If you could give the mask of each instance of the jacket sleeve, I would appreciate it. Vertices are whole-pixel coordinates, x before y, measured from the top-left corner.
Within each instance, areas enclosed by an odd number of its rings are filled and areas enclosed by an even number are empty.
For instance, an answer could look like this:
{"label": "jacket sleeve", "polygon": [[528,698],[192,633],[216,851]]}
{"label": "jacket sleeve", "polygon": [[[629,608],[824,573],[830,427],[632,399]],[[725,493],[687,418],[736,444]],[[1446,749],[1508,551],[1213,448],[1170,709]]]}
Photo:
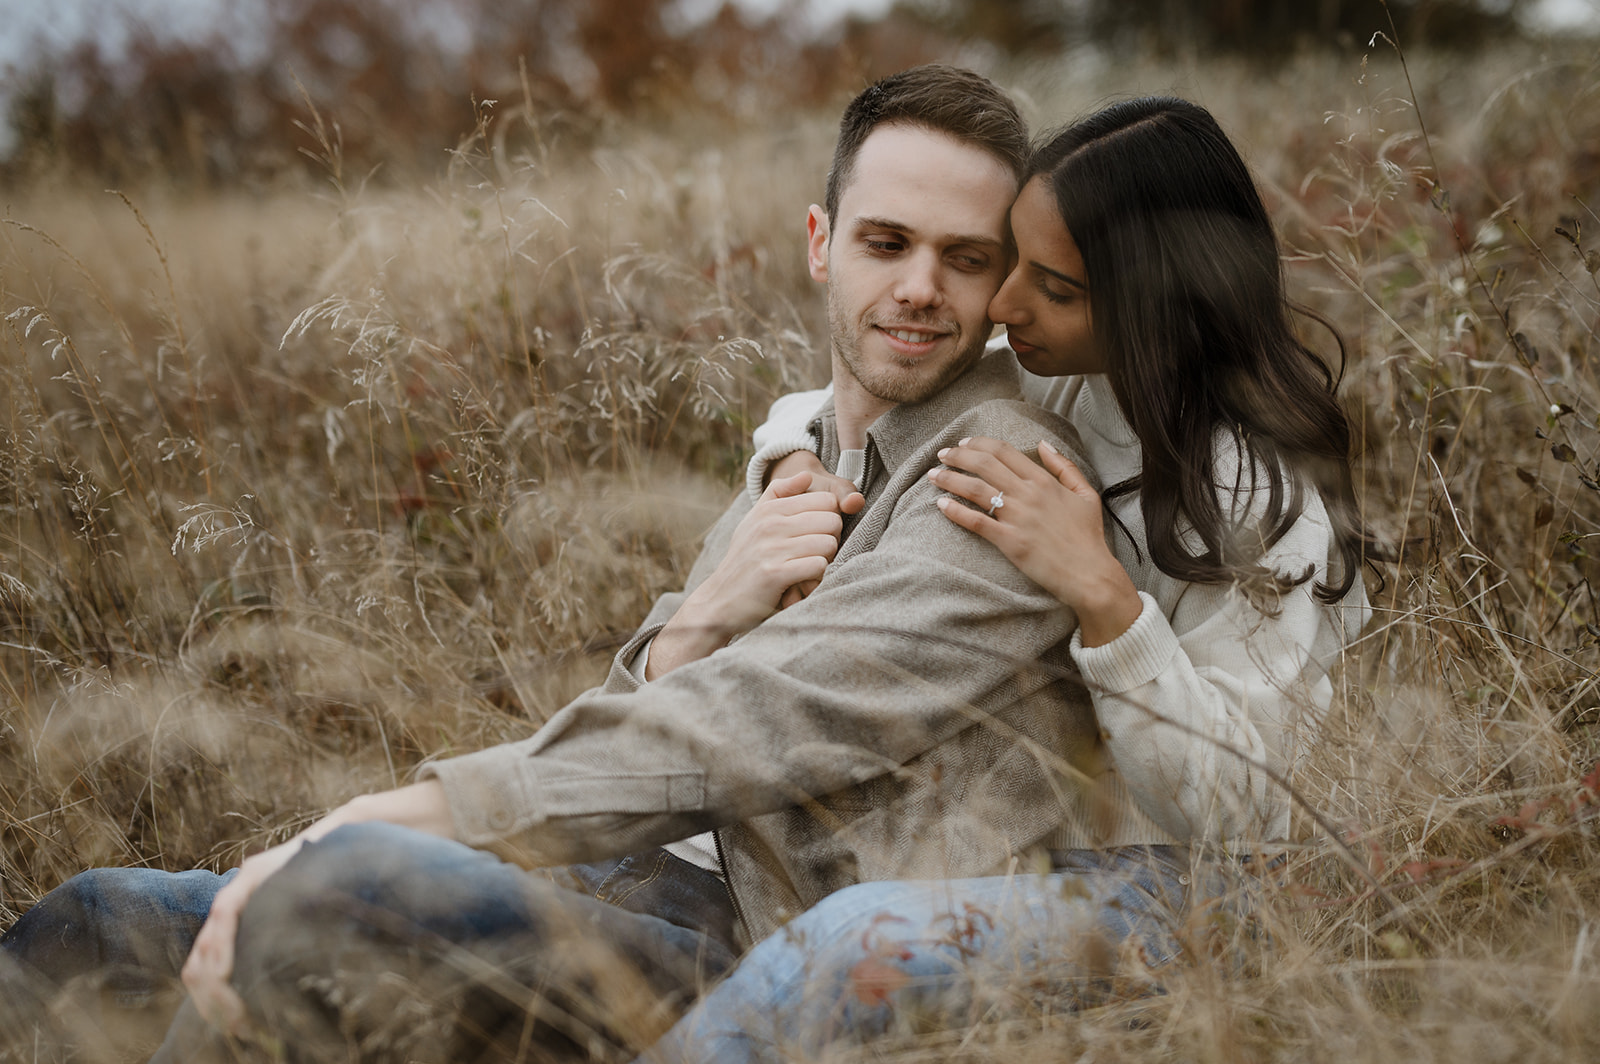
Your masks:
{"label": "jacket sleeve", "polygon": [[1324,606],[1313,597],[1314,582],[1326,578],[1333,537],[1321,500],[1311,493],[1301,515],[1261,560],[1274,571],[1298,575],[1311,566],[1313,578],[1282,595],[1276,615],[1263,614],[1239,589],[1224,585],[1181,584],[1170,616],[1142,589],[1143,610],[1133,625],[1116,640],[1087,649],[1075,633],[1070,649],[1090,689],[1100,726],[1118,772],[1138,806],[1165,831],[1178,839],[1264,840],[1288,837],[1289,803],[1282,786],[1260,767],[1288,775],[1315,734],[1333,693],[1326,670],[1366,617],[1365,597],[1358,580],[1341,608]]}
{"label": "jacket sleeve", "polygon": [[[433,764],[427,771],[445,786],[459,838],[474,845],[508,850],[529,863],[561,863],[632,851],[784,808],[888,773],[988,714],[997,714],[1052,682],[1031,664],[1045,651],[1065,641],[1075,622],[1072,613],[1016,570],[997,550],[947,520],[934,504],[941,493],[920,474],[928,465],[906,472],[906,490],[882,501],[894,510],[875,547],[836,562],[810,597],[775,615],[731,645],[647,685],[613,678],[628,690],[599,688],[578,697],[528,739]],[[691,582],[709,573],[750,502],[742,495],[711,533]],[[656,614],[617,658],[625,661],[665,618]],[[1013,432],[1019,446],[1037,445],[1038,424]],[[980,429],[956,423],[946,443]]]}
{"label": "jacket sleeve", "polygon": [[807,427],[823,403],[832,395],[832,384],[822,389],[788,394],[776,399],[769,411],[768,420],[754,430],[753,443],[756,449],[747,466],[746,489],[753,501],[759,499],[765,488],[768,469],[771,464],[795,451],[816,449],[817,441]]}

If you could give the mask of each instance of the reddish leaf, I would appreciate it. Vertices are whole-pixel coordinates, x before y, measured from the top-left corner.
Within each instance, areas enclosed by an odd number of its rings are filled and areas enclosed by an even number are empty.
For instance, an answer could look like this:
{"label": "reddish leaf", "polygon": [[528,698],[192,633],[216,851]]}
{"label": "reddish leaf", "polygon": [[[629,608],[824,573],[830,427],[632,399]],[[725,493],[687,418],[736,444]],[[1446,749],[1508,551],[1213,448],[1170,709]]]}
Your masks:
{"label": "reddish leaf", "polygon": [[866,1004],[880,1006],[889,1004],[890,997],[910,980],[905,972],[877,954],[872,954],[856,963],[850,970],[849,979],[852,990],[858,999]]}
{"label": "reddish leaf", "polygon": [[1400,866],[1400,871],[1410,878],[1413,883],[1418,884],[1438,872],[1452,870],[1462,867],[1466,862],[1456,858],[1439,858],[1408,862]]}

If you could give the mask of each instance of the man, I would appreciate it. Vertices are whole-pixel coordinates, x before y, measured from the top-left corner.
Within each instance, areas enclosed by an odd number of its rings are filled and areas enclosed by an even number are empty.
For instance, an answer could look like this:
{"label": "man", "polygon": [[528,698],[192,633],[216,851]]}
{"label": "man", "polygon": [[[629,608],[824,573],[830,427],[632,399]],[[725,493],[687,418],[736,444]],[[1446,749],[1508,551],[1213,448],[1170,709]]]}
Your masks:
{"label": "man", "polygon": [[[753,506],[742,494],[713,529],[683,593],[665,596],[617,659],[605,685],[577,698],[528,739],[426,766],[421,783],[351,801],[292,841],[249,859],[214,899],[183,972],[195,1006],[214,1023],[240,1031],[255,1025],[310,1052],[461,1056],[467,1043],[525,1049],[529,1042],[582,1055],[647,1044],[704,982],[726,970],[739,950],[839,888],[867,878],[981,875],[1048,837],[1064,820],[1062,767],[1092,739],[1062,730],[1093,715],[1067,710],[1082,688],[1054,680],[1074,619],[991,547],[945,519],[926,475],[941,448],[978,433],[1032,448],[1041,438],[1074,456],[1070,428],[1022,402],[1010,360],[983,357],[987,306],[1008,269],[1007,215],[1025,165],[1026,135],[1010,101],[982,77],[929,66],[872,85],[846,109],[824,204],[807,215],[809,271],[827,286],[834,397],[817,424],[824,463],[859,476],[864,506],[845,516],[832,496],[782,482]],[[163,1053],[172,1060],[200,1057],[198,1025],[180,1018]],[[778,612],[786,588],[822,577],[809,596]],[[552,885],[517,866],[565,866]],[[710,845],[654,849],[716,829]],[[431,1016],[454,1017],[441,1034]]]}

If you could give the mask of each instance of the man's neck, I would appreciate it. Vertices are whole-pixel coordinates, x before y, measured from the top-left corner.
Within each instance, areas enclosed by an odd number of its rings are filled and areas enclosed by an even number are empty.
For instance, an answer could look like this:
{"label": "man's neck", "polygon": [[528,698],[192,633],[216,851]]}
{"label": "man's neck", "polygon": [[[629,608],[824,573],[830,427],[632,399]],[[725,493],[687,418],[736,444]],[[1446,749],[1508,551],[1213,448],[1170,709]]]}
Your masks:
{"label": "man's neck", "polygon": [[836,427],[840,450],[859,450],[865,448],[867,429],[880,417],[897,405],[868,393],[846,366],[835,356],[833,363],[834,402]]}

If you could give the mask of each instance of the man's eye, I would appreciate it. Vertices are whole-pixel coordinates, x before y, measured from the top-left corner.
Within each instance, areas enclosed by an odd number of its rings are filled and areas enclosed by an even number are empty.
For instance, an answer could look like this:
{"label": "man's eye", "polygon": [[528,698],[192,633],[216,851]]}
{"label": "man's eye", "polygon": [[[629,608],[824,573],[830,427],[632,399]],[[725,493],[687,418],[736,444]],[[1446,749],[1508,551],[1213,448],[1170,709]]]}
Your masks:
{"label": "man's eye", "polygon": [[974,272],[981,272],[988,269],[990,263],[986,257],[966,254],[959,254],[952,257],[957,268]]}
{"label": "man's eye", "polygon": [[903,247],[899,241],[888,240],[868,239],[864,242],[870,251],[878,253],[893,253],[898,251]]}

